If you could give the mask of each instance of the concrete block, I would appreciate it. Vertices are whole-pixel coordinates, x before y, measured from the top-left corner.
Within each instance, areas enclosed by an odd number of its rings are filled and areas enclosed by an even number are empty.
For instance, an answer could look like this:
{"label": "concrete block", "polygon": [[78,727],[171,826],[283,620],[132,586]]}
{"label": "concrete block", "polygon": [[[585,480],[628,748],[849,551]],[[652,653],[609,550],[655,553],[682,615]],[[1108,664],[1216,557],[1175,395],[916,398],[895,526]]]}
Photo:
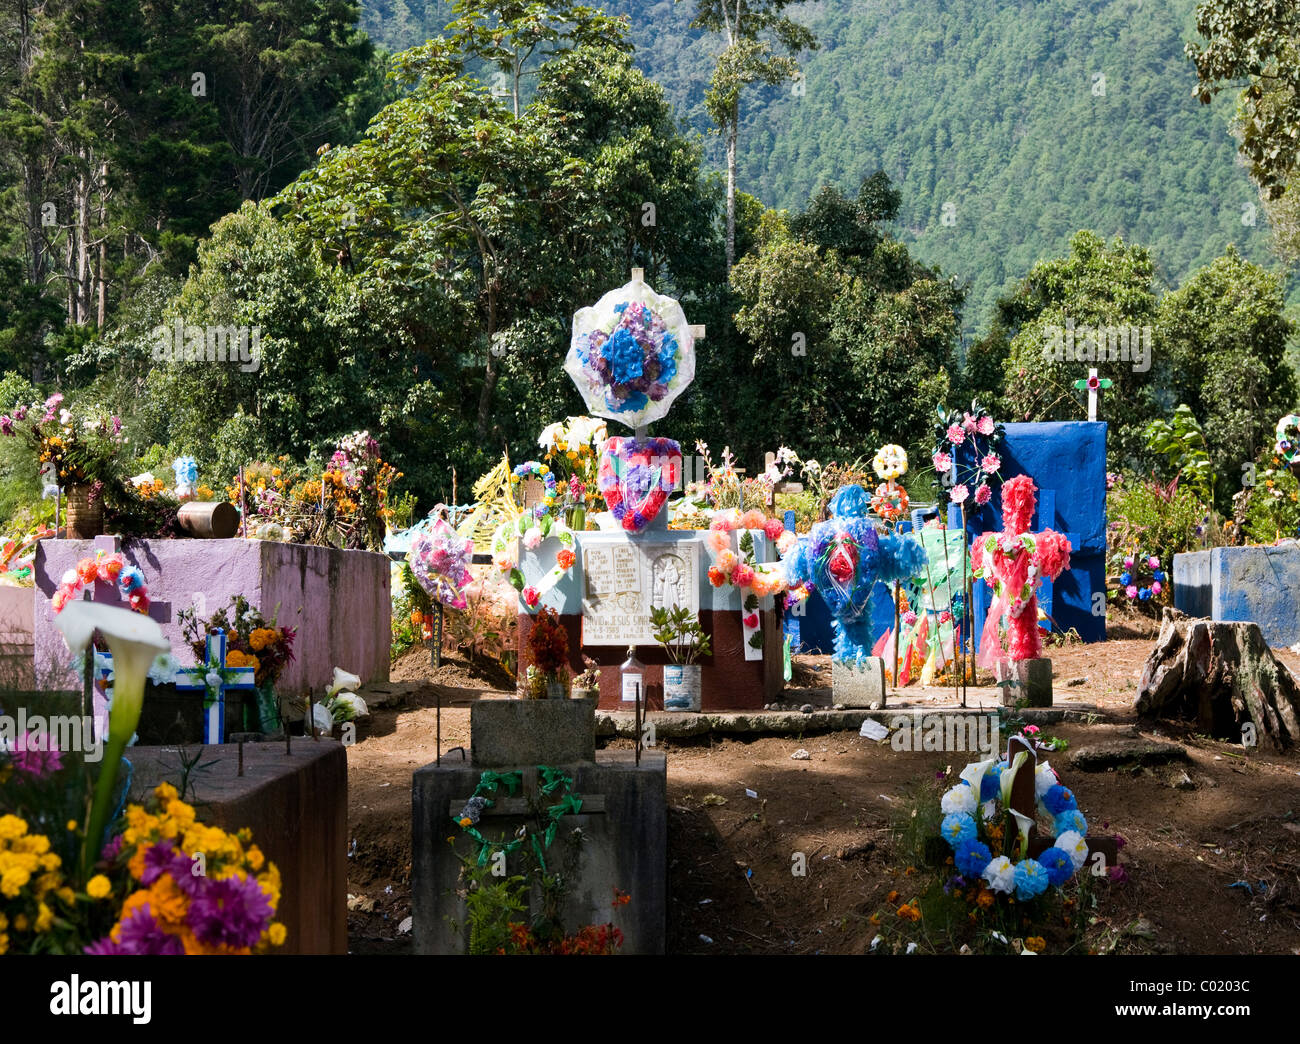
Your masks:
{"label": "concrete block", "polygon": [[[297,628],[293,657],[276,684],[279,691],[297,696],[305,689],[323,690],[330,683],[335,665],[359,675],[363,683],[388,679],[391,638],[391,561],[383,554],[259,540],[174,539],[121,542],[126,561],[141,568],[152,603],[151,612],[183,666],[194,666],[194,658],[180,631],[179,612],[198,602],[210,613],[228,604],[233,595],[242,594],[268,617],[277,616],[279,625]],[[58,677],[58,688],[79,689],[81,685],[67,668],[67,648],[53,624],[50,601],[63,573],[99,548],[113,550],[113,537],[94,540],[41,540],[34,561],[34,639],[37,677]],[[119,605],[116,586],[95,582],[94,600]]]}
{"label": "concrete block", "polygon": [[1213,589],[1210,550],[1196,552],[1175,554],[1173,562],[1173,595],[1175,608],[1191,616],[1202,618],[1210,618],[1213,612]]}
{"label": "concrete block", "polygon": [[[203,769],[191,775],[188,797],[201,820],[229,831],[249,827],[255,843],[280,870],[283,890],[276,918],[287,926],[286,943],[274,952],[285,954],[347,954],[347,758],[343,746],[337,741],[296,738],[288,755],[283,742],[244,745],[244,776],[238,776],[238,749],[232,744],[202,747],[199,762]],[[179,747],[129,747],[126,756],[132,766],[132,800],[142,801],[159,782],[178,783],[180,766]]]}
{"label": "concrete block", "polygon": [[1025,706],[1036,708],[1051,707],[1053,703],[1052,660],[1042,657],[1029,660],[1018,661],[1000,665],[996,673],[999,681],[1014,679],[1019,685],[1002,687],[1002,706],[1014,707],[1019,700],[1025,700]]}
{"label": "concrete block", "polygon": [[[548,865],[562,868],[568,882],[561,918],[567,931],[611,921],[624,933],[623,954],[663,954],[666,945],[667,871],[666,760],[663,754],[647,750],[636,767],[632,751],[601,751],[596,761],[572,766],[573,792],[584,798],[588,811],[565,816],[547,857]],[[448,810],[471,796],[486,765],[444,760],[442,766],[428,765],[416,772],[413,781],[413,839],[411,883],[414,949],[417,954],[460,954],[468,951],[469,930],[464,902],[456,893],[462,857],[470,853],[472,841],[458,836],[454,849],[446,839],[460,833]],[[487,838],[510,837],[532,817],[513,812],[494,816],[491,809],[480,821],[479,828]],[[610,909],[615,887],[630,894],[631,902],[614,910]],[[521,867],[519,852],[507,857],[507,872],[514,875]],[[573,839],[573,828],[581,828],[582,842]]]}
{"label": "concrete block", "polygon": [[1255,622],[1271,647],[1287,647],[1300,640],[1300,545],[1293,542],[1273,547],[1217,547],[1205,552],[1174,555],[1174,606],[1190,614],[1227,622]]}
{"label": "concrete block", "polygon": [[884,660],[878,657],[867,657],[860,668],[832,660],[832,687],[834,703],[850,707],[869,708],[875,703],[884,708],[886,700],[886,680]]}
{"label": "concrete block", "polygon": [[514,768],[541,764],[560,765],[595,761],[595,699],[540,700],[490,699],[476,701],[471,708],[471,750],[475,763],[484,768]]}

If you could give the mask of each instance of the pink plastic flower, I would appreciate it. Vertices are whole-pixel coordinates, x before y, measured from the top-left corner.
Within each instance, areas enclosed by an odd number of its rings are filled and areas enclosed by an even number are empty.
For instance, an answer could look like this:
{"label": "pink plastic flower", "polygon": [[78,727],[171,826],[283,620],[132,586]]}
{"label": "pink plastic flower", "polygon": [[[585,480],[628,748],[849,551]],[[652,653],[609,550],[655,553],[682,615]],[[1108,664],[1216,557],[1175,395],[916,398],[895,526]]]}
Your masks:
{"label": "pink plastic flower", "polygon": [[950,470],[952,463],[952,458],[948,453],[940,451],[932,456],[933,463],[938,473],[945,473]]}
{"label": "pink plastic flower", "polygon": [[733,583],[738,586],[743,587],[750,587],[754,584],[755,578],[754,570],[747,564],[741,563],[733,570],[731,578]]}
{"label": "pink plastic flower", "polygon": [[1134,557],[1130,555],[1125,558],[1123,563],[1126,570],[1131,570],[1134,566]]}
{"label": "pink plastic flower", "polygon": [[1156,556],[1150,556],[1147,561],[1148,566],[1152,569],[1158,569],[1160,566],[1160,559]]}
{"label": "pink plastic flower", "polygon": [[720,529],[710,529],[705,537],[705,541],[710,550],[714,552],[715,554],[729,547],[731,539],[728,532]]}
{"label": "pink plastic flower", "polygon": [[982,470],[988,474],[993,474],[999,470],[1001,463],[999,456],[990,452],[982,458],[981,465]]}
{"label": "pink plastic flower", "polygon": [[910,609],[902,614],[901,620],[905,625],[910,626],[915,624],[918,618],[916,613]]}
{"label": "pink plastic flower", "polygon": [[1129,599],[1133,599],[1137,597],[1138,593],[1138,588],[1134,585],[1130,584],[1125,589],[1126,594]]}
{"label": "pink plastic flower", "polygon": [[991,487],[986,484],[982,484],[976,490],[974,496],[974,500],[976,504],[982,506],[987,504],[991,499],[992,494]]}
{"label": "pink plastic flower", "polygon": [[977,424],[977,429],[980,434],[985,436],[992,435],[995,429],[995,423],[991,417],[986,415],[980,418]]}
{"label": "pink plastic flower", "polygon": [[954,445],[959,445],[965,441],[966,434],[961,426],[954,423],[949,426],[946,433],[948,441]]}
{"label": "pink plastic flower", "polygon": [[536,607],[540,599],[540,594],[536,588],[530,585],[523,588],[521,594],[526,605],[530,608]]}
{"label": "pink plastic flower", "polygon": [[1034,725],[1027,725],[1023,730],[1026,735],[1036,735],[1040,730],[1038,726]]}
{"label": "pink plastic flower", "polygon": [[729,549],[724,549],[718,553],[715,564],[717,568],[725,574],[730,574],[739,562],[738,557],[734,552]]}
{"label": "pink plastic flower", "polygon": [[969,433],[974,434],[977,429],[977,421],[975,417],[966,411],[962,425],[963,429]]}
{"label": "pink plastic flower", "polygon": [[1163,590],[1163,587],[1160,581],[1154,581],[1151,585],[1152,594],[1157,596],[1161,594]]}
{"label": "pink plastic flower", "polygon": [[967,498],[969,492],[966,484],[958,484],[951,489],[950,496],[951,503],[959,504],[963,503]]}

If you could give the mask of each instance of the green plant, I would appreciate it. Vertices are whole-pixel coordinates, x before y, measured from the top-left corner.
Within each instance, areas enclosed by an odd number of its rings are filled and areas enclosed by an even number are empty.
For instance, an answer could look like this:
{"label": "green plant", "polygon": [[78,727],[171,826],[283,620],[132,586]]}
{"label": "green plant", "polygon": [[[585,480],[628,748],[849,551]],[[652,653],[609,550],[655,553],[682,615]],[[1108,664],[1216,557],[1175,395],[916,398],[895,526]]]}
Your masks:
{"label": "green plant", "polygon": [[1177,477],[1203,500],[1208,502],[1212,500],[1215,478],[1209,447],[1202,428],[1188,405],[1180,403],[1169,420],[1157,419],[1150,421],[1144,430],[1147,448],[1166,457],[1176,472]]}
{"label": "green plant", "polygon": [[1250,543],[1271,544],[1285,537],[1300,535],[1300,483],[1270,448],[1262,455],[1255,472],[1255,484],[1245,488],[1238,496],[1245,501],[1244,510],[1240,504],[1235,505],[1243,520],[1242,528],[1245,539]]}
{"label": "green plant", "polygon": [[1120,476],[1107,494],[1108,546],[1111,554],[1143,552],[1156,555],[1162,563],[1172,562],[1173,554],[1202,547],[1211,532],[1212,512],[1208,505],[1191,489],[1181,485],[1177,478],[1166,485],[1154,479],[1127,479]]}
{"label": "green plant", "polygon": [[700,657],[711,655],[711,644],[709,636],[704,632],[697,615],[684,607],[674,605],[671,609],[653,606],[650,613],[654,639],[663,647],[671,663],[689,666],[694,664]]}

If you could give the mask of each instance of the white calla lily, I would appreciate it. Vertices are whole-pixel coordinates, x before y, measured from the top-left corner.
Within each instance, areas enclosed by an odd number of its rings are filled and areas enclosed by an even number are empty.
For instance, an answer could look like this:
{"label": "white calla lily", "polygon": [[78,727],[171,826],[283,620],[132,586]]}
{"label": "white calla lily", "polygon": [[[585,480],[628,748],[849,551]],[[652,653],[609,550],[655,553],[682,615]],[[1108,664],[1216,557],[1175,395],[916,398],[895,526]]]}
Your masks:
{"label": "white calla lily", "polygon": [[1019,855],[1022,859],[1028,856],[1028,844],[1029,830],[1035,824],[1033,819],[1013,809],[1007,809],[1015,819],[1017,824],[1020,841]]}
{"label": "white calla lily", "polygon": [[994,758],[988,760],[967,764],[960,774],[960,778],[967,781],[978,802],[981,792],[983,778],[995,762]]}
{"label": "white calla lily", "polygon": [[327,695],[331,697],[345,690],[352,690],[361,686],[361,679],[356,675],[346,671],[336,666],[333,672],[333,679]]}
{"label": "white calla lily", "polygon": [[1002,803],[1004,807],[1009,809],[1011,804],[1011,794],[1015,778],[1018,772],[1029,757],[1028,752],[1021,750],[1015,757],[1012,762],[1002,773],[1000,777],[1000,787]]}
{"label": "white calla lily", "polygon": [[97,781],[82,852],[82,868],[87,878],[103,843],[102,836],[115,792],[119,767],[124,749],[136,731],[142,708],[146,678],[157,657],[171,649],[157,622],[144,615],[119,607],[84,601],[70,601],[54,621],[74,656],[85,655],[96,630],[106,639],[113,657],[114,686],[107,741]]}

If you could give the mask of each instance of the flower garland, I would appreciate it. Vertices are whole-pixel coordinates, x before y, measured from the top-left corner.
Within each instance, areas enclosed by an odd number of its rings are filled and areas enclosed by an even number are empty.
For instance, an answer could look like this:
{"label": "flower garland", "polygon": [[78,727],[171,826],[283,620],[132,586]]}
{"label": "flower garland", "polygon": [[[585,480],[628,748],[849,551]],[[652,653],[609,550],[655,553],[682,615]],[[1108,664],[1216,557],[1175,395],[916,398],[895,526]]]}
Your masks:
{"label": "flower garland", "polygon": [[[1154,555],[1147,556],[1131,553],[1123,557],[1123,569],[1118,578],[1119,588],[1128,600],[1144,602],[1162,595],[1167,575],[1160,567],[1160,559]],[[1144,569],[1150,571],[1151,579],[1149,584],[1143,585],[1138,582]]]}
{"label": "flower garland", "polygon": [[[569,576],[576,561],[576,540],[573,531],[563,522],[548,515],[541,518],[537,525],[530,525],[528,515],[521,515],[515,520],[504,523],[495,531],[492,542],[493,560],[497,568],[508,577],[510,583],[521,595],[522,601],[529,612],[536,610],[543,596],[563,578]],[[518,567],[517,554],[517,541],[522,540],[526,550],[534,551],[549,536],[558,537],[561,546],[556,556],[556,565],[534,585],[526,585],[524,575]]]}
{"label": "flower garland", "polygon": [[1278,422],[1275,433],[1275,451],[1289,466],[1300,459],[1300,416],[1294,413],[1283,416]]}
{"label": "flower garland", "polygon": [[677,442],[666,438],[649,438],[643,439],[612,437],[606,441],[598,475],[598,488],[615,520],[628,532],[641,532],[658,516],[680,476],[681,448]]}
{"label": "flower garland", "polygon": [[[785,575],[779,566],[766,567],[755,562],[753,541],[751,531],[762,531],[780,550],[783,543],[786,550],[798,540],[793,533],[788,535],[781,520],[766,517],[763,512],[753,509],[742,515],[736,508],[714,513],[705,541],[713,563],[708,572],[709,582],[717,588],[728,584],[750,589],[759,597],[783,593],[786,589]],[[733,549],[732,532],[740,532],[738,546]]]}
{"label": "flower garland", "polygon": [[[942,490],[953,504],[963,504],[969,499],[980,508],[988,504],[992,497],[991,481],[1000,478],[1001,458],[994,450],[1004,435],[1004,425],[994,420],[990,413],[976,402],[972,402],[970,411],[947,411],[942,407],[938,407],[932,463],[941,481]],[[969,467],[962,463],[970,460]]]}
{"label": "flower garland", "polygon": [[117,585],[121,597],[126,600],[131,610],[144,614],[148,613],[150,602],[142,571],[137,566],[127,566],[122,552],[109,554],[102,549],[95,552],[95,556],[81,559],[75,566],[64,573],[51,601],[53,614],[57,615],[71,601],[76,599],[87,585],[99,582]]}
{"label": "flower garland", "polygon": [[[1089,851],[1086,836],[1088,827],[1071,790],[1060,784],[1059,777],[1046,761],[1029,766],[1030,752],[1021,750],[1010,764],[1006,757],[968,764],[961,772],[959,782],[943,794],[940,804],[943,817],[939,833],[952,849],[957,872],[967,878],[983,878],[991,891],[1026,901],[1069,881],[1087,860]],[[1018,773],[1027,769],[1034,772],[1037,813],[1052,819],[1054,836],[1052,844],[1036,857],[1028,857],[1029,835],[1034,820],[1011,808],[1011,790]],[[1018,841],[1013,845],[1012,825]],[[1019,737],[1032,751],[1033,745]]]}
{"label": "flower garland", "polygon": [[556,477],[548,466],[535,460],[525,462],[514,469],[511,479],[512,484],[517,484],[527,477],[538,477],[544,484],[543,500],[532,509],[534,515],[540,518],[557,504],[559,496]]}

